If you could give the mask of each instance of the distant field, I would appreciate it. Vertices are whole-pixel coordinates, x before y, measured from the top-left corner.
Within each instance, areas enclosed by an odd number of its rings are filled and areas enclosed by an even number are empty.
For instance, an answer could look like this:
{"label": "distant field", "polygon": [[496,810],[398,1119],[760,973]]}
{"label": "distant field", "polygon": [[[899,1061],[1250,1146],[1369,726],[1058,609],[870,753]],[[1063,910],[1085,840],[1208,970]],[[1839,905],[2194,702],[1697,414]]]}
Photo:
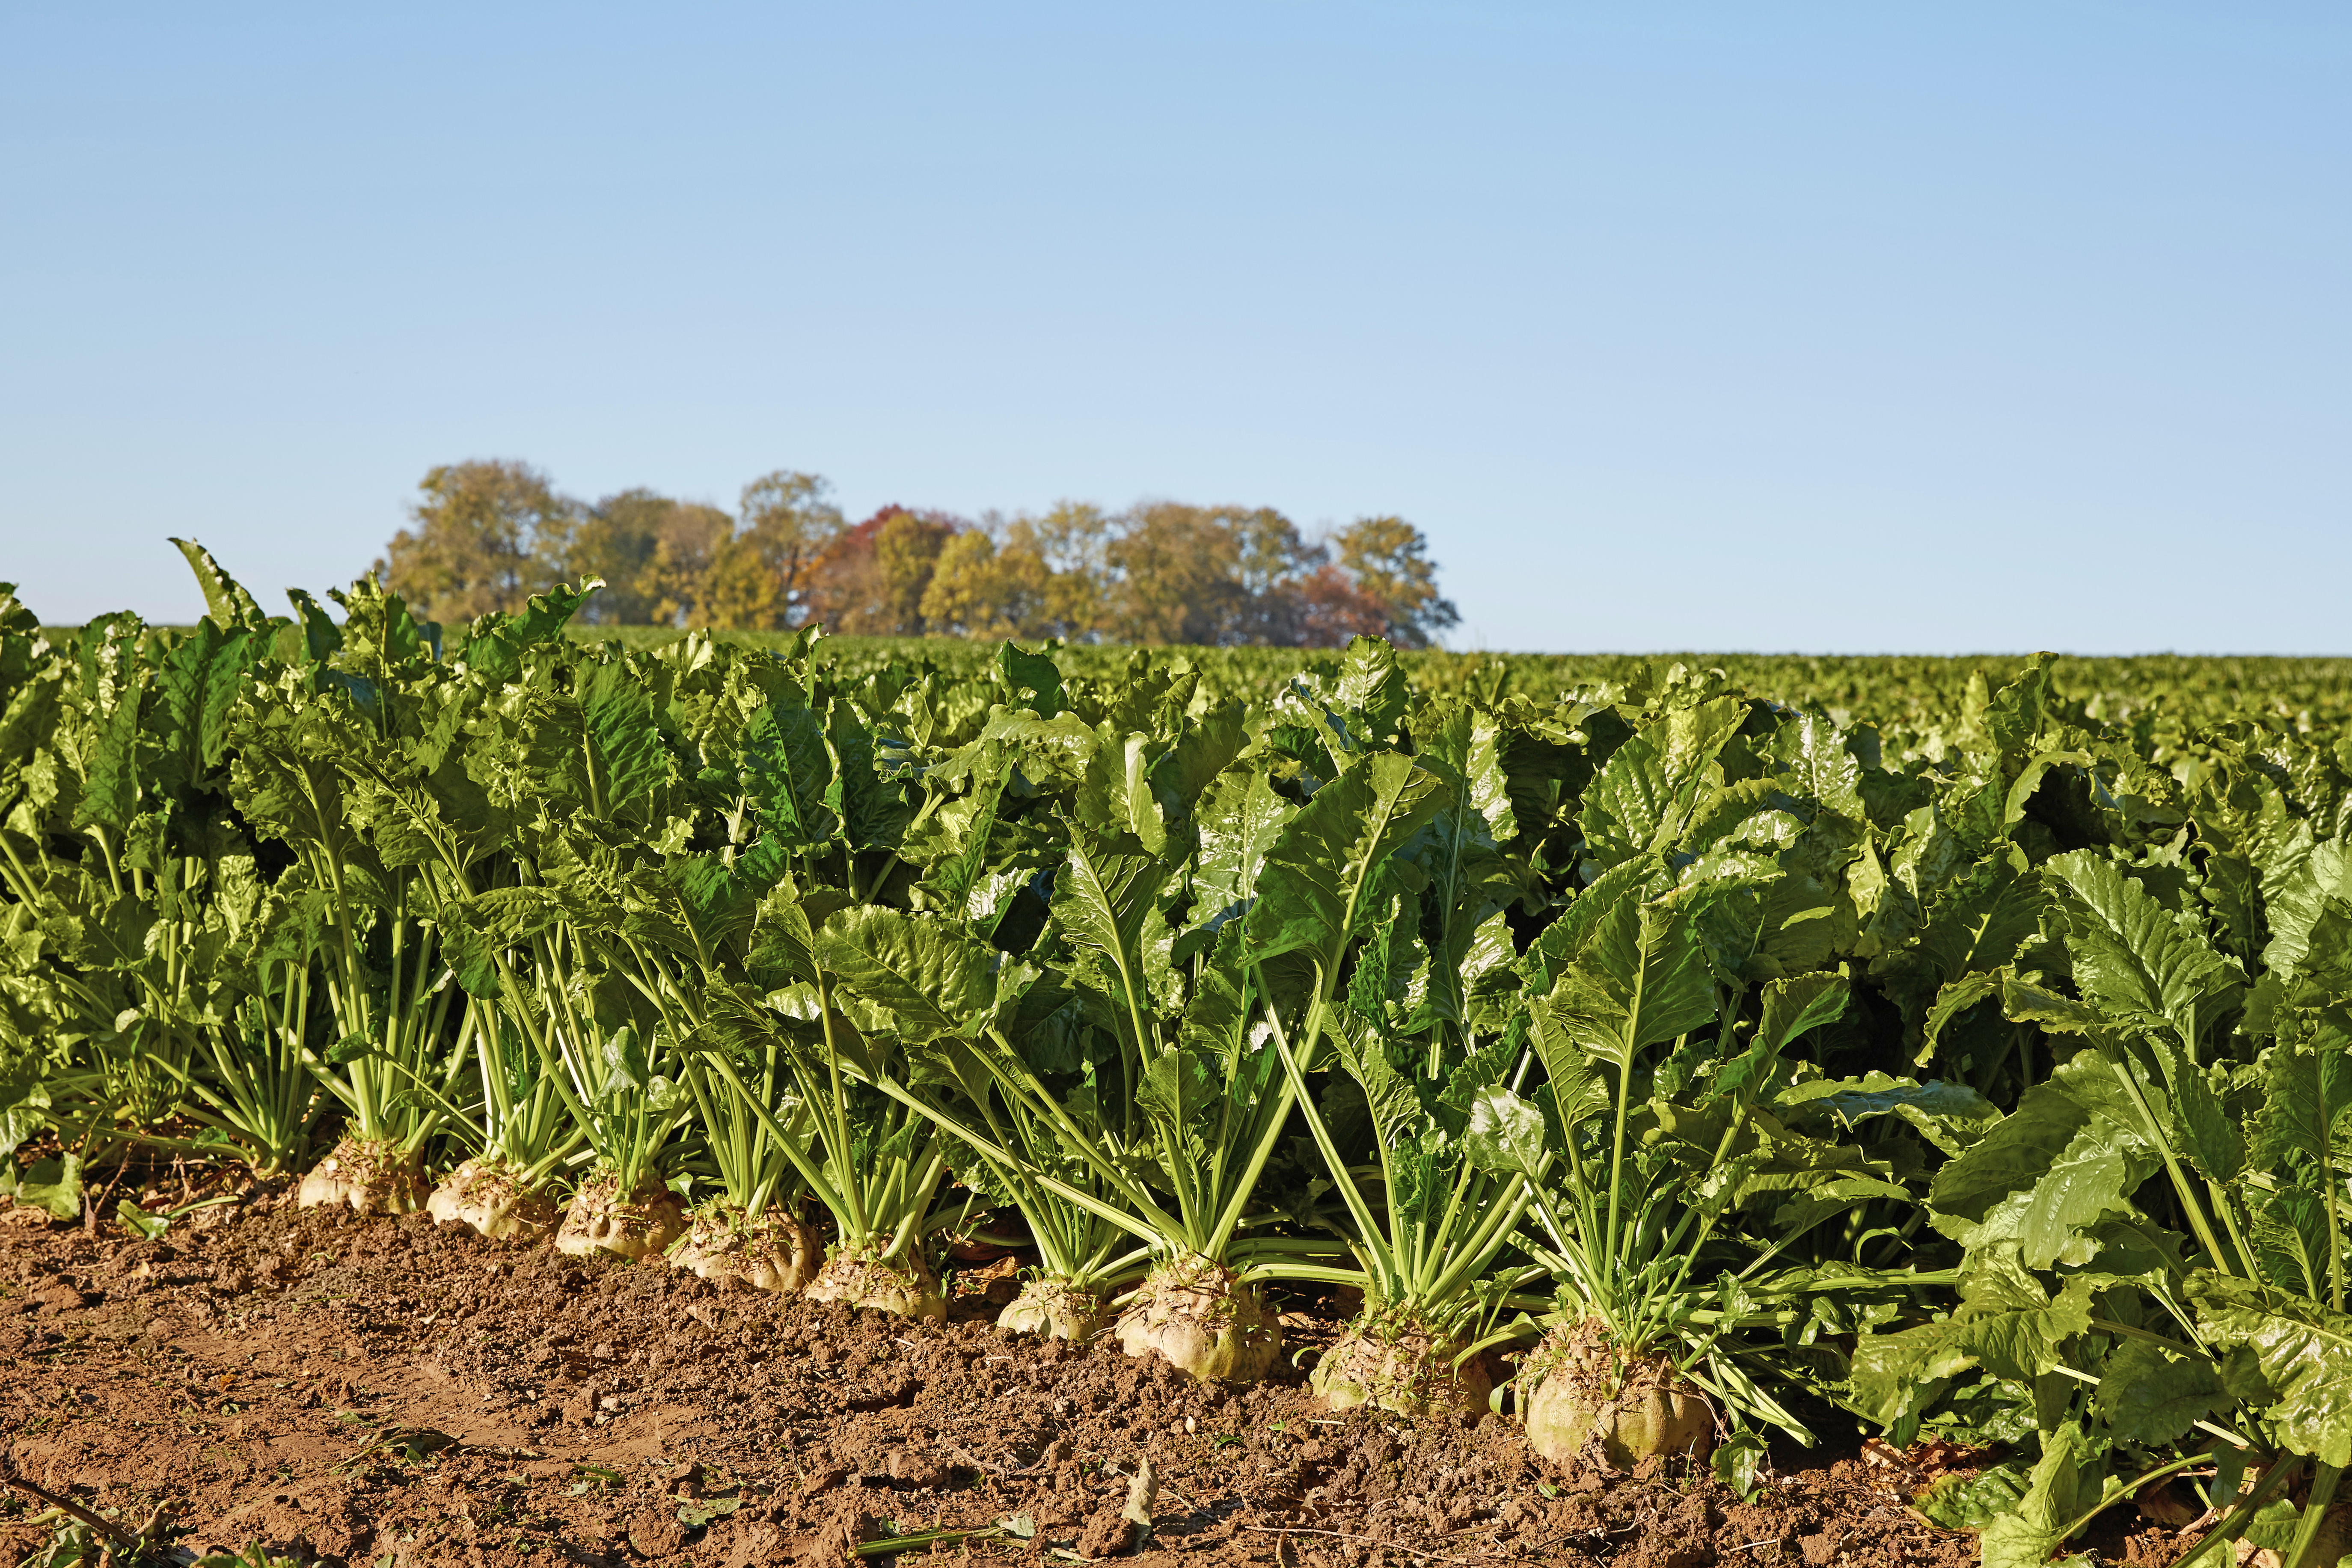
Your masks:
{"label": "distant field", "polygon": [[[1417,686],[1551,700],[1565,691],[1628,680],[1645,666],[1661,674],[1676,664],[1723,670],[1736,686],[1790,705],[1922,723],[1959,710],[1974,677],[1997,689],[2024,666],[2023,654],[1839,656],[1749,653],[1523,654],[1434,650],[1398,656]],[[2158,711],[2188,723],[2256,713],[2306,731],[2340,729],[2352,714],[2352,658],[2161,655],[2125,658],[2059,658],[2052,668],[2059,689],[2097,719],[2121,721]],[[1237,696],[1252,695],[1330,654],[1285,647],[1138,647],[1102,644],[1059,647],[1054,656],[1065,674],[1095,681],[1118,678],[1138,653],[1199,669],[1211,691]],[[959,639],[834,637],[822,643],[830,662],[861,675],[896,664],[959,680],[981,676],[996,658],[996,644]],[[657,648],[692,634],[670,626],[574,626],[568,635],[583,644],[616,643],[632,649]],[[732,630],[706,633],[723,645],[783,647],[797,634]],[[77,636],[78,627],[46,627],[45,635],[61,643]]]}
{"label": "distant field", "polygon": [[[1871,715],[1900,710],[1916,717],[1957,710],[1975,676],[1998,688],[2023,667],[2024,655],[1913,656],[1827,656],[1682,652],[1650,654],[1498,654],[1438,650],[1399,656],[1418,686],[1451,691],[1472,684],[1484,692],[1551,700],[1568,689],[1629,679],[1644,665],[1662,672],[1679,662],[1695,668],[1719,668],[1739,687],[1789,703]],[[2151,656],[2130,658],[2061,658],[2053,668],[2061,690],[2084,702],[2093,717],[2119,720],[2158,707],[2180,718],[2255,711],[2332,728],[2352,711],[2352,658]],[[1239,695],[1255,691],[1325,655],[1293,648],[1164,647],[1140,650],[1120,644],[1060,647],[1054,657],[1066,674],[1091,679],[1114,679],[1138,651],[1199,668],[1209,686]],[[957,639],[842,637],[824,641],[833,661],[855,669],[928,666],[954,679],[980,675],[994,659],[996,645]],[[617,642],[635,649],[660,646],[688,635],[671,628],[579,626],[571,635],[585,642]],[[719,631],[716,640],[740,646],[782,646],[793,634]]]}

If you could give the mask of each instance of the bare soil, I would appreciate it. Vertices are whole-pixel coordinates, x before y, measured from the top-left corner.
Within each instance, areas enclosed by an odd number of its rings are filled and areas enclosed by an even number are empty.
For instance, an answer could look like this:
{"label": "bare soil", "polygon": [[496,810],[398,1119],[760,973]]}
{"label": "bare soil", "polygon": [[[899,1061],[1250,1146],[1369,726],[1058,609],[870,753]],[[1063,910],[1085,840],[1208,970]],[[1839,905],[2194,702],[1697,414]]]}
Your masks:
{"label": "bare soil", "polygon": [[[926,1548],[931,1554],[1050,1563],[1092,1559],[1326,1568],[1389,1564],[1615,1563],[1621,1568],[1958,1568],[1976,1560],[1974,1538],[1932,1529],[1904,1502],[1921,1477],[1859,1452],[1784,1456],[1752,1504],[1684,1464],[1624,1474],[1551,1468],[1529,1456],[1511,1421],[1328,1415],[1308,1396],[1300,1367],[1340,1326],[1328,1302],[1278,1299],[1290,1353],[1274,1383],[1241,1391],[1197,1384],[1161,1363],[1009,1335],[992,1322],[1013,1285],[1007,1264],[961,1275],[946,1322],[927,1324],[712,1285],[667,1267],[570,1258],[408,1215],[395,1221],[293,1209],[282,1190],[143,1242],[0,1214],[0,1438],[18,1474],[135,1525],[163,1504],[197,1551],[261,1543],[306,1563],[363,1565],[840,1563],[856,1545],[937,1528],[975,1530],[1026,1514],[1034,1532]],[[0,1503],[0,1563],[16,1563],[50,1537],[15,1500]],[[1148,1532],[1119,1517],[1145,1458],[1157,1480]]]}

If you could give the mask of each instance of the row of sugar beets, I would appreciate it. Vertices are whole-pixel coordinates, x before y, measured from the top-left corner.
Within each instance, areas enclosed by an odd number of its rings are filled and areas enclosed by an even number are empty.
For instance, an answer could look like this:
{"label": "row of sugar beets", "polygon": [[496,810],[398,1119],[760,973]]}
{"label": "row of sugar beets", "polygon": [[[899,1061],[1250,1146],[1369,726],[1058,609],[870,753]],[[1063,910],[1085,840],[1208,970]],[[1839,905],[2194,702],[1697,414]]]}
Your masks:
{"label": "row of sugar beets", "polygon": [[[2042,662],[1934,727],[1843,725],[1685,669],[1551,697],[1415,690],[1385,645],[1362,640],[1235,698],[1216,695],[1181,653],[1134,654],[1118,680],[1066,679],[1052,653],[1004,646],[983,679],[904,663],[839,679],[819,637],[752,650],[697,635],[635,650],[567,637],[572,591],[445,633],[373,583],[272,617],[192,544],[211,613],[186,633],[110,616],[53,644],[12,598],[0,599],[0,837],[6,889],[1,1108],[20,1204],[163,1152],[301,1174],[300,1202],[405,1213],[916,1317],[943,1312],[937,1265],[954,1238],[1017,1246],[1034,1260],[1004,1325],[1161,1358],[1208,1380],[1263,1379],[1285,1354],[1265,1284],[1329,1288],[1362,1309],[1310,1376],[1331,1405],[1517,1415],[1553,1458],[1709,1453],[1737,1477],[1773,1430],[1808,1440],[1823,1407],[2113,1465],[2140,1461],[2179,1435],[2131,1418],[2101,1359],[2136,1335],[2227,1353],[2186,1301],[2198,1268],[2285,1289],[2220,1237],[2240,1171],[2196,1164],[2268,1070],[2279,1028],[2331,1063],[2330,911],[2347,910],[2343,746],[2253,724],[2107,723],[2061,700]],[[2137,1117],[2082,1159],[2085,1131],[2042,1125],[2096,1051]],[[2329,1100],[2310,1157],[2280,1155],[2261,1180],[2313,1194],[2333,1226],[2345,1169]],[[2342,1231],[2301,1236],[2305,1304],[2341,1314]],[[2264,1454],[2310,1455],[2259,1403],[2204,1421]]]}

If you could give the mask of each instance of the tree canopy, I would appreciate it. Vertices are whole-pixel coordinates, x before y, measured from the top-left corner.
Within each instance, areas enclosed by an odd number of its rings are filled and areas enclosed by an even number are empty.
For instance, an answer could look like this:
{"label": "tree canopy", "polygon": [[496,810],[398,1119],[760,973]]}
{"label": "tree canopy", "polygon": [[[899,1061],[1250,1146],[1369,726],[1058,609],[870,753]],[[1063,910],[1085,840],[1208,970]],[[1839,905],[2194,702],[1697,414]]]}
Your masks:
{"label": "tree canopy", "polygon": [[582,617],[604,625],[672,625],[773,631],[817,623],[843,634],[1238,646],[1339,647],[1357,635],[1382,636],[1402,647],[1429,647],[1459,616],[1439,592],[1425,534],[1399,516],[1365,517],[1315,538],[1275,508],[1149,501],[1120,510],[1066,500],[1042,513],[985,514],[978,520],[894,504],[849,524],[822,476],[780,468],[744,486],[734,511],[635,487],[588,503],[559,494],[543,472],[512,460],[479,460],[433,468],[374,574],[424,615],[446,620],[524,607],[531,595],[559,582],[604,581]]}

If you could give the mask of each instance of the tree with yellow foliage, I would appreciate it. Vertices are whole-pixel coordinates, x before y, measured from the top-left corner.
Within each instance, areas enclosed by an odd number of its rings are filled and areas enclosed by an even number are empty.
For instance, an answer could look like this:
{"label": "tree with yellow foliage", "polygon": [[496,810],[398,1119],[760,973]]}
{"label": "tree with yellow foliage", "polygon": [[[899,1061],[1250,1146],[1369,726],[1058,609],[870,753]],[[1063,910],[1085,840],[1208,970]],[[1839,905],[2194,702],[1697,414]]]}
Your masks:
{"label": "tree with yellow foliage", "polygon": [[740,629],[780,630],[796,623],[806,605],[816,564],[845,529],[842,513],[830,499],[831,485],[820,476],[779,468],[744,487],[739,510],[740,530],[714,553],[704,595],[711,624]]}
{"label": "tree with yellow foliage", "polygon": [[586,507],[555,493],[545,476],[521,463],[491,460],[435,468],[376,573],[425,614],[449,620],[521,607],[530,595],[559,581],[605,580],[583,620],[771,631],[817,623],[838,634],[1337,647],[1355,635],[1380,634],[1404,647],[1426,647],[1460,616],[1438,591],[1425,534],[1399,516],[1363,517],[1317,541],[1276,509],[1147,502],[1119,512],[1066,500],[1042,514],[985,515],[979,525],[946,513],[888,506],[849,528],[821,476],[780,468],[743,488],[738,514],[634,488]]}
{"label": "tree with yellow foliage", "polygon": [[580,512],[578,504],[556,493],[545,474],[516,460],[475,460],[431,468],[419,486],[420,498],[409,507],[414,527],[399,530],[373,568],[374,575],[404,598],[421,617],[457,622],[493,611],[520,612],[530,596],[562,579]]}
{"label": "tree with yellow foliage", "polygon": [[1386,637],[1400,647],[1430,647],[1436,635],[1458,624],[1460,616],[1454,604],[1438,594],[1435,584],[1436,563],[1428,558],[1426,535],[1399,516],[1362,517],[1339,531],[1334,539],[1339,566],[1352,581],[1357,593],[1383,607],[1387,615]]}
{"label": "tree with yellow foliage", "polygon": [[1016,524],[1001,548],[989,532],[976,528],[955,535],[941,547],[919,607],[929,635],[988,639],[1036,639],[1054,635],[1052,593],[1055,575],[1033,538]]}

